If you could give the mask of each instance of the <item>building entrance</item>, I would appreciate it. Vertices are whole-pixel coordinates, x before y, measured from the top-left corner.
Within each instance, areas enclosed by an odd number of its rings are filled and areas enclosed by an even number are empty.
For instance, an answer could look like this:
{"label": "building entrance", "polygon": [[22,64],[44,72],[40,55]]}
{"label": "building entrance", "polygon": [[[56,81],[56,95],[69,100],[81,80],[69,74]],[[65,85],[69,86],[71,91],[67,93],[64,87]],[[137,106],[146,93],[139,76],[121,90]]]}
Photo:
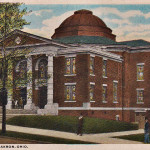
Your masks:
{"label": "building entrance", "polygon": [[22,102],[22,106],[20,107],[24,108],[24,104],[25,106],[27,102],[27,88],[21,88],[20,93],[20,98]]}
{"label": "building entrance", "polygon": [[27,98],[27,88],[25,87],[23,88],[17,88],[15,92],[15,95],[14,100],[12,104],[12,107],[15,109],[23,109],[24,107],[25,104],[26,106]]}
{"label": "building entrance", "polygon": [[140,129],[144,129],[145,121],[145,112],[137,112],[135,116],[135,121],[138,122],[139,126]]}
{"label": "building entrance", "polygon": [[41,87],[39,87],[39,96],[38,105],[40,109],[44,109],[44,107],[47,103],[47,87],[45,86]]}

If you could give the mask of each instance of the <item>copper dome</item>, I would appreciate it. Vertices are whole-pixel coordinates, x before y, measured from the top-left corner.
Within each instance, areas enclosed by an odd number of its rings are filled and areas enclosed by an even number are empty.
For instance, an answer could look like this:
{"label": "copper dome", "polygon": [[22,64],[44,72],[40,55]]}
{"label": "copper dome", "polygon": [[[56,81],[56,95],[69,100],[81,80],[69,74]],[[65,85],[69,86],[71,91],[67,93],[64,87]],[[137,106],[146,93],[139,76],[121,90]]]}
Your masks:
{"label": "copper dome", "polygon": [[75,11],[73,15],[64,20],[61,24],[56,30],[55,28],[55,33],[53,34],[52,39],[61,38],[61,37],[76,36],[97,36],[106,37],[110,39],[115,40],[116,36],[112,34],[112,30],[106,26],[106,24],[98,17],[94,15],[93,15],[92,11],[86,10],[77,10],[79,11]]}

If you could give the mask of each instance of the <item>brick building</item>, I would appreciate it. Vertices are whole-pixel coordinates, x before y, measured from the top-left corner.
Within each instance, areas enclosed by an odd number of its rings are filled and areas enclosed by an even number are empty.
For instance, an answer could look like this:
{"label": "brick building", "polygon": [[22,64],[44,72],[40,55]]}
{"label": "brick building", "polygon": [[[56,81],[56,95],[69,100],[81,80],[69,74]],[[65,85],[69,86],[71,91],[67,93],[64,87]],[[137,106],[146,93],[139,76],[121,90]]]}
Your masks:
{"label": "brick building", "polygon": [[130,122],[138,122],[142,123],[145,115],[148,115],[150,103],[149,99],[150,95],[149,88],[150,90],[150,67],[150,42],[140,40],[121,42],[115,42],[116,35],[112,34],[112,30],[106,26],[104,22],[90,11],[86,10],[77,11],[63,22],[55,31],[52,40],[41,37],[17,30],[16,30],[9,34],[4,42],[6,45],[6,50],[11,53],[14,49],[22,53],[13,62],[9,61],[12,67],[12,71],[8,73],[8,78],[12,76],[12,86],[8,86],[8,98],[7,109],[17,109],[36,110],[38,114],[69,115],[78,115],[82,112],[87,116],[104,118],[116,120],[120,120]]}

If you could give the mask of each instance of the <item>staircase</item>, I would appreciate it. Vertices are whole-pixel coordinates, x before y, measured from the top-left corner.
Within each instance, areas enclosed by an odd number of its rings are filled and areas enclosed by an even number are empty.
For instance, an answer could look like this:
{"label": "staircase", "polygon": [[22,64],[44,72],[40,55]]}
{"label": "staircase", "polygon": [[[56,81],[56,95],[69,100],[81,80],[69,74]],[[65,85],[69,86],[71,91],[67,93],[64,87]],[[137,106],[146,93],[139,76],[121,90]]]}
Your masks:
{"label": "staircase", "polygon": [[[17,109],[13,109],[9,110],[6,110],[6,120],[15,116],[24,115],[37,115],[37,111],[35,110],[31,110]],[[0,106],[0,124],[2,121],[2,106]]]}

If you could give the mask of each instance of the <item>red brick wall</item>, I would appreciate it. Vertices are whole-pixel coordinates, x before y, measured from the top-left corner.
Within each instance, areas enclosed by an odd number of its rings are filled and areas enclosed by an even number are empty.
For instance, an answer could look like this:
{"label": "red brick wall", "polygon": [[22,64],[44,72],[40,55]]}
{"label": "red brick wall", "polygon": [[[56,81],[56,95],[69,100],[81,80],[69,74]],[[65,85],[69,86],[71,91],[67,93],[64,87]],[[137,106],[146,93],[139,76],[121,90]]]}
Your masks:
{"label": "red brick wall", "polygon": [[[94,62],[95,70],[95,76],[90,76],[89,74],[90,62],[90,55],[88,54],[81,54],[76,56],[76,76],[64,76],[65,72],[65,57],[63,56],[54,58],[54,101],[59,103],[59,107],[81,107],[83,106],[83,102],[89,102],[89,88],[90,82],[94,82],[95,84],[94,97],[95,102],[91,103],[91,107],[122,107],[122,63],[111,60],[107,60],[107,77],[109,78],[103,78],[102,75],[102,67],[103,61],[102,57],[95,56]],[[65,101],[64,88],[64,84],[66,83],[76,83],[76,103],[63,102]],[[115,119],[115,117],[118,113],[118,111],[93,111],[88,111],[88,115],[90,116],[99,117],[110,119]],[[113,103],[113,80],[119,81],[118,82],[118,102],[117,104]],[[104,104],[103,102],[102,104],[102,84],[107,84],[107,94],[108,92],[107,99],[108,103]],[[65,115],[79,115],[81,111],[67,111],[63,110],[65,111],[59,111],[59,114]],[[121,119],[122,115],[120,110],[119,114]],[[112,112],[113,112],[114,115],[112,115]]]}
{"label": "red brick wall", "polygon": [[59,110],[59,115],[64,115],[68,116],[66,115],[75,116],[79,116],[81,113],[82,111],[83,116],[93,117],[106,119],[115,120],[116,120],[116,115],[119,115],[120,116],[120,120],[122,120],[122,112],[117,110],[118,111],[106,110],[108,111],[102,110],[71,110],[73,111],[67,110]]}
{"label": "red brick wall", "polygon": [[[60,107],[82,107],[83,103],[84,102],[88,101],[89,97],[88,88],[88,70],[89,72],[88,65],[88,55],[83,54],[81,55],[77,55],[76,58],[76,76],[64,76],[65,74],[65,57],[63,56],[59,57],[55,57],[54,60],[54,101],[58,103]],[[64,102],[65,100],[65,83],[76,83],[76,102],[73,103],[69,102]]]}
{"label": "red brick wall", "polygon": [[[121,107],[122,105],[122,63],[113,61],[111,60],[107,60],[107,78],[103,78],[102,75],[102,71],[103,59],[100,57],[96,56],[95,59],[95,76],[90,76],[90,82],[95,82],[95,92],[94,90],[95,103],[92,103],[92,107]],[[118,82],[118,102],[117,104],[113,103],[113,80],[119,81]],[[102,84],[107,84],[107,99],[108,103],[102,103]]]}
{"label": "red brick wall", "polygon": [[[129,86],[130,90],[130,106],[133,107],[149,107],[150,103],[150,91],[149,93],[150,85],[150,68],[149,70],[150,62],[150,53],[148,52],[143,52],[141,53],[131,53],[130,56],[130,63],[129,61],[130,65],[129,70],[126,70],[127,73],[130,73],[130,88]],[[145,63],[144,68],[144,81],[137,81],[137,63]],[[137,102],[137,93],[136,89],[138,88],[144,88],[144,104],[139,104],[135,103]]]}

